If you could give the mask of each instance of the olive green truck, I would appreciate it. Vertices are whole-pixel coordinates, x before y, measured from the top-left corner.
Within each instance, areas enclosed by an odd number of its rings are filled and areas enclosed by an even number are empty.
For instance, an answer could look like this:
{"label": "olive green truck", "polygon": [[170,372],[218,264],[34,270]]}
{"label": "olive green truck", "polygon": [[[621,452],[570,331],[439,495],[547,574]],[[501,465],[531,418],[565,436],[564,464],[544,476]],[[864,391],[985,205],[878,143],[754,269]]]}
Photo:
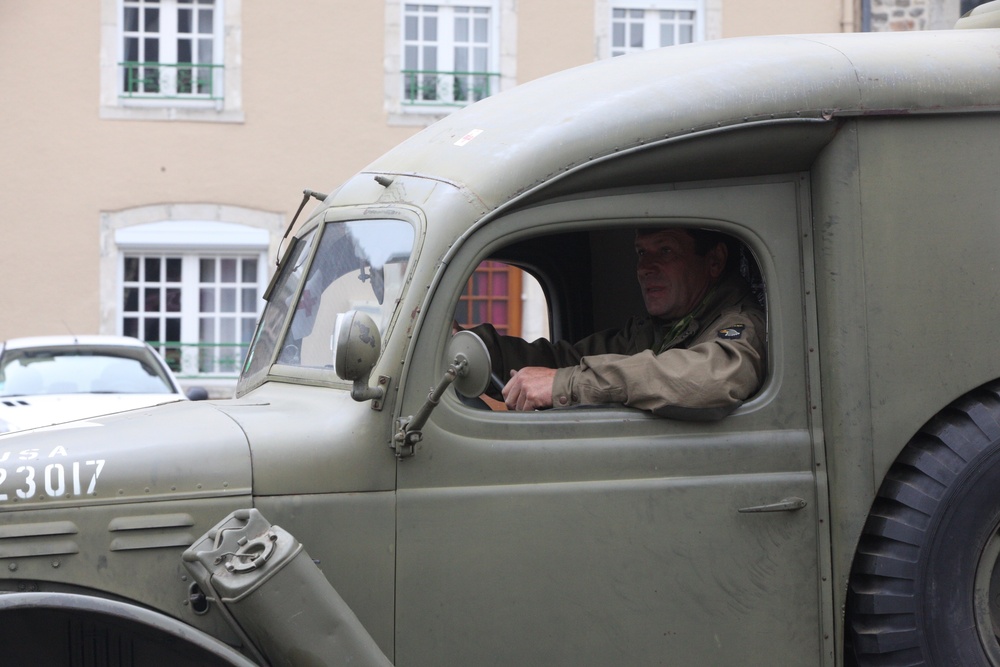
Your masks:
{"label": "olive green truck", "polygon": [[[0,437],[0,663],[43,665],[1000,665],[1000,30],[995,3],[962,21],[972,28],[937,32],[759,37],[688,45],[603,61],[525,84],[456,112],[400,145],[328,194],[288,237],[233,399],[170,404]],[[767,316],[767,369],[762,389],[727,416],[683,412],[668,419],[614,404],[517,413],[493,409],[477,395],[491,383],[489,355],[471,333],[452,334],[456,310],[477,266],[512,265],[537,281],[547,337],[572,340],[619,324],[642,308],[634,277],[634,230],[665,225],[714,229],[734,237]]]}

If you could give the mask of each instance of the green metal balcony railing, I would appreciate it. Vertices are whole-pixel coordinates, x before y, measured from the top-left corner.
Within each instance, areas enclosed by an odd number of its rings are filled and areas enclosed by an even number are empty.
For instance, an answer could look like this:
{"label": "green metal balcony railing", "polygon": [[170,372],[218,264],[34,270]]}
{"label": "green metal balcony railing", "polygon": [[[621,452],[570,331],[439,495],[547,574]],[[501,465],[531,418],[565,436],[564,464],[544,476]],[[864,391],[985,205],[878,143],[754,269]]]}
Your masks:
{"label": "green metal balcony railing", "polygon": [[206,377],[225,378],[234,378],[239,376],[250,343],[187,343],[171,341],[147,341],[160,355],[179,378],[202,378]]}
{"label": "green metal balcony railing", "polygon": [[403,105],[444,106],[464,106],[489,96],[499,90],[500,73],[465,71],[402,70],[404,85]]}
{"label": "green metal balcony railing", "polygon": [[222,100],[221,72],[225,69],[223,64],[168,63],[125,61],[117,64],[122,68],[122,88],[118,97],[129,98],[154,99]]}

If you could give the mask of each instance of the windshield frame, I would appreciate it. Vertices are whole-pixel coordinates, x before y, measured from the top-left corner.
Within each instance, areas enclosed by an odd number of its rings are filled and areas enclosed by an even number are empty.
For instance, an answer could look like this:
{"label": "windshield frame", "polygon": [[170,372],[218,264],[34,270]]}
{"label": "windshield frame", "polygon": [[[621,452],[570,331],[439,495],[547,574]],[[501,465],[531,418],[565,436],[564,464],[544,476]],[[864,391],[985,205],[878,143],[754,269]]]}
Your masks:
{"label": "windshield frame", "polygon": [[[396,302],[381,332],[382,346],[381,354],[397,323],[402,304],[406,299],[425,235],[424,218],[418,209],[397,204],[392,206],[343,207],[323,209],[310,218],[296,233],[271,281],[267,294],[268,302],[258,321],[235,393],[238,397],[269,381],[327,386],[350,389],[351,383],[338,377],[332,366],[323,368],[279,363],[279,355],[295,316],[296,310],[311,273],[325,233],[339,223],[374,221],[399,221],[407,224],[413,229],[413,242],[407,265],[401,279],[400,292],[393,297],[386,295],[386,301],[392,299]],[[292,292],[291,305],[283,315],[279,326],[274,328],[271,350],[260,348],[262,332],[269,310],[279,307],[271,303],[275,286],[287,280],[286,271],[291,270],[286,265],[299,245],[312,236],[305,258],[300,261],[302,275]],[[251,358],[264,352],[267,356],[265,361],[251,369]]]}

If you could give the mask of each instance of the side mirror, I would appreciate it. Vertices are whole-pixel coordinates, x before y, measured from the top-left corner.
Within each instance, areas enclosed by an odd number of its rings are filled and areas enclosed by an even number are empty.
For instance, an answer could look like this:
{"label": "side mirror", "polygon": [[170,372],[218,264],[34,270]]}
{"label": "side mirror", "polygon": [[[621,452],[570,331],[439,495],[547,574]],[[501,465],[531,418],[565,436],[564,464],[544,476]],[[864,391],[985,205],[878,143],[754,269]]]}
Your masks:
{"label": "side mirror", "polygon": [[458,392],[465,396],[478,396],[484,392],[491,379],[491,359],[488,349],[483,341],[473,333],[468,331],[459,331],[451,337],[446,348],[444,361],[445,369],[439,384],[432,388],[425,402],[415,415],[398,420],[399,427],[394,437],[394,446],[398,458],[405,458],[413,455],[415,444],[422,439],[422,429],[447,387],[453,384]]}
{"label": "side mirror", "polygon": [[207,400],[209,396],[207,389],[201,386],[192,386],[187,389],[185,393],[186,397],[190,400],[195,401]]}
{"label": "side mirror", "polygon": [[491,360],[489,352],[483,340],[472,332],[463,330],[454,334],[447,345],[444,362],[446,369],[451,365],[461,366],[453,383],[457,392],[466,397],[475,397],[484,393],[491,379]]}
{"label": "side mirror", "polygon": [[369,387],[368,383],[371,372],[381,353],[381,341],[379,329],[370,316],[360,311],[353,310],[337,315],[335,327],[333,349],[335,370],[338,376],[353,383],[351,395],[357,401],[377,400],[382,398],[384,392],[381,386]]}

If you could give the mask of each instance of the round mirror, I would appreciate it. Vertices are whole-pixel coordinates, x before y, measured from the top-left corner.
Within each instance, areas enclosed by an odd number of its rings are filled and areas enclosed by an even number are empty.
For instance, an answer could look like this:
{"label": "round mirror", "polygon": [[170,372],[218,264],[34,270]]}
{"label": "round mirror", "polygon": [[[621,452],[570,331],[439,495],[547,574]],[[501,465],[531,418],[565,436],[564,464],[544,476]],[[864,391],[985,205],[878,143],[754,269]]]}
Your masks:
{"label": "round mirror", "polygon": [[491,366],[490,354],[484,342],[476,335],[469,331],[459,331],[452,336],[446,348],[444,363],[446,367],[457,361],[466,361],[465,367],[460,371],[454,383],[455,389],[462,395],[468,397],[476,397],[482,394],[486,389],[490,380]]}

